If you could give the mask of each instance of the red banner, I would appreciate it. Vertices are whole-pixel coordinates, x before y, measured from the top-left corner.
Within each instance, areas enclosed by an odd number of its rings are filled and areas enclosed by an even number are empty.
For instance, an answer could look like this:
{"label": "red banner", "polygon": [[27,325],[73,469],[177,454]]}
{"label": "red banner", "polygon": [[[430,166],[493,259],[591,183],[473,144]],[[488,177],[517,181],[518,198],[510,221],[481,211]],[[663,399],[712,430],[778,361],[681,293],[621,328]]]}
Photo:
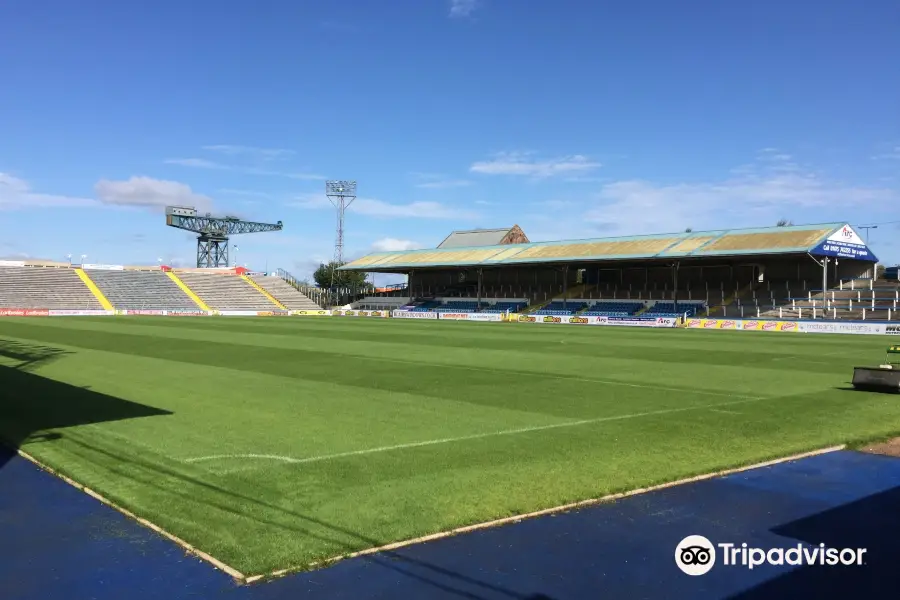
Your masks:
{"label": "red banner", "polygon": [[49,309],[22,309],[4,308],[0,308],[0,316],[49,316]]}

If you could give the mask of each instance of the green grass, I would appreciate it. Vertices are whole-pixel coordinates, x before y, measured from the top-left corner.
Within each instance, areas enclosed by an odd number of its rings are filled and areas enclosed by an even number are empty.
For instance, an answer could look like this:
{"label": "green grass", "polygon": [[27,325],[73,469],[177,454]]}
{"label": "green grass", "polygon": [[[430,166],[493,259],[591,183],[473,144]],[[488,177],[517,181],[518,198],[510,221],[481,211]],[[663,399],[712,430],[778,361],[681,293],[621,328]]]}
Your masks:
{"label": "green grass", "polygon": [[[264,573],[428,533],[848,441],[885,436],[900,431],[900,402],[889,396],[847,391],[853,364],[879,362],[888,339],[868,337],[739,332],[309,318],[128,318],[0,319],[0,437],[246,574]],[[190,459],[221,455],[267,455],[291,458],[294,462],[249,456],[194,462]]]}

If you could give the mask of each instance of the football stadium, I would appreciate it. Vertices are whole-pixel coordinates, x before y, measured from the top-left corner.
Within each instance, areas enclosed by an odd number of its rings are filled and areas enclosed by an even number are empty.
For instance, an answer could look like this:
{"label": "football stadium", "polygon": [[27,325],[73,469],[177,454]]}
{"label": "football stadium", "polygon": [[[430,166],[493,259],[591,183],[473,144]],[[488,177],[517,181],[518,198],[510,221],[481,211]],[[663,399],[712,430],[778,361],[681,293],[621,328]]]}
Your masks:
{"label": "football stadium", "polygon": [[244,584],[324,567],[336,559],[511,521],[529,515],[798,454],[885,438],[899,432],[900,404],[881,393],[852,391],[849,378],[856,363],[879,361],[899,327],[897,270],[879,271],[876,256],[848,222],[826,224],[533,243],[519,227],[453,232],[435,249],[374,253],[352,261],[343,270],[407,275],[407,284],[384,292],[354,291],[351,303],[330,305],[284,270],[264,274],[234,267],[195,268],[4,261],[0,266],[0,437],[23,456]]}

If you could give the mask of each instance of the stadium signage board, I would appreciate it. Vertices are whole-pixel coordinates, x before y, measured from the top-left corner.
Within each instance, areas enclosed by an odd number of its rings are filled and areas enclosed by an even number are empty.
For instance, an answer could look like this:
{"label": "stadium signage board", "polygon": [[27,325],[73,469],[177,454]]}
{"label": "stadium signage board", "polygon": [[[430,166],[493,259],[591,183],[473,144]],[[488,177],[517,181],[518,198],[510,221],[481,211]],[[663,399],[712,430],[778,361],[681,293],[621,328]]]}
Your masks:
{"label": "stadium signage board", "polygon": [[315,315],[326,316],[331,315],[331,310],[322,309],[320,310],[296,310],[290,311],[290,315],[300,316],[311,315]]}
{"label": "stadium signage board", "polygon": [[447,312],[439,314],[439,319],[446,320],[468,320],[469,316],[469,313],[452,313]]}
{"label": "stadium signage board", "polygon": [[418,319],[429,319],[433,320],[438,319],[438,313],[432,312],[420,312],[400,310],[395,310],[393,313],[393,317],[397,318]]}
{"label": "stadium signage board", "polygon": [[876,262],[878,261],[877,257],[870,251],[862,239],[849,225],[846,225],[830,236],[810,253],[815,255],[839,258],[848,258]]}
{"label": "stadium signage board", "polygon": [[[258,316],[262,314],[257,311],[219,311],[219,315],[224,316]],[[269,315],[272,313],[261,313],[265,315]]]}
{"label": "stadium signage board", "polygon": [[[890,327],[897,329],[898,325],[889,325],[881,323],[847,322],[843,323],[837,322],[802,322],[798,323],[800,332],[809,333],[855,334],[864,335],[885,335],[889,334],[888,329]],[[897,336],[899,333],[890,333]]]}
{"label": "stadium signage board", "polygon": [[382,310],[374,311],[342,310],[333,310],[331,314],[334,316],[346,316],[369,317],[390,317],[390,311],[380,311]]}
{"label": "stadium signage board", "polygon": [[487,322],[501,322],[503,319],[503,315],[498,313],[497,314],[491,313],[439,313],[438,319],[461,320]]}
{"label": "stadium signage board", "polygon": [[25,261],[4,260],[0,260],[0,266],[7,267],[25,267]]}
{"label": "stadium signage board", "polygon": [[800,330],[797,322],[791,321],[759,320],[721,319],[709,319],[701,318],[699,319],[688,319],[685,323],[685,327],[696,329],[718,329],[752,331],[771,331],[796,332]]}
{"label": "stadium signage board", "polygon": [[900,335],[900,325],[885,325],[885,335]]}
{"label": "stadium signage board", "polygon": [[518,322],[537,323],[556,324],[607,325],[609,318],[601,316],[572,316],[568,315],[562,316],[540,315],[518,315]]}
{"label": "stadium signage board", "polygon": [[6,308],[0,308],[0,317],[4,316],[19,317],[42,316],[49,316],[49,310],[45,309],[28,309]]}
{"label": "stadium signage board", "polygon": [[128,315],[147,316],[165,316],[168,312],[165,310],[127,310],[123,311],[120,311],[120,314]]}
{"label": "stadium signage board", "polygon": [[648,317],[644,318],[638,317],[634,318],[624,317],[608,317],[607,324],[617,326],[650,327],[660,328],[663,327],[675,327],[677,324],[677,318],[657,317]]}
{"label": "stadium signage board", "polygon": [[115,310],[48,310],[48,316],[109,316],[115,314]]}
{"label": "stadium signage board", "polygon": [[124,270],[124,266],[120,265],[89,264],[82,264],[80,268],[87,270]]}

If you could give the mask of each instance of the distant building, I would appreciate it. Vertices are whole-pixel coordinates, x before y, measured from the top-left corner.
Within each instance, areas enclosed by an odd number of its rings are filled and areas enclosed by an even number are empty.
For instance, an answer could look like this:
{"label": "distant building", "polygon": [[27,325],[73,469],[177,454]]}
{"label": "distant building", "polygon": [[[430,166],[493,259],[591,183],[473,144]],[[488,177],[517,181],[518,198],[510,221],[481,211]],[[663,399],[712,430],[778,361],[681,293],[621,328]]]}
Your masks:
{"label": "distant building", "polygon": [[450,248],[473,247],[515,244],[529,243],[529,240],[522,229],[517,224],[510,228],[490,229],[480,229],[464,231],[454,231],[436,248],[443,249]]}

